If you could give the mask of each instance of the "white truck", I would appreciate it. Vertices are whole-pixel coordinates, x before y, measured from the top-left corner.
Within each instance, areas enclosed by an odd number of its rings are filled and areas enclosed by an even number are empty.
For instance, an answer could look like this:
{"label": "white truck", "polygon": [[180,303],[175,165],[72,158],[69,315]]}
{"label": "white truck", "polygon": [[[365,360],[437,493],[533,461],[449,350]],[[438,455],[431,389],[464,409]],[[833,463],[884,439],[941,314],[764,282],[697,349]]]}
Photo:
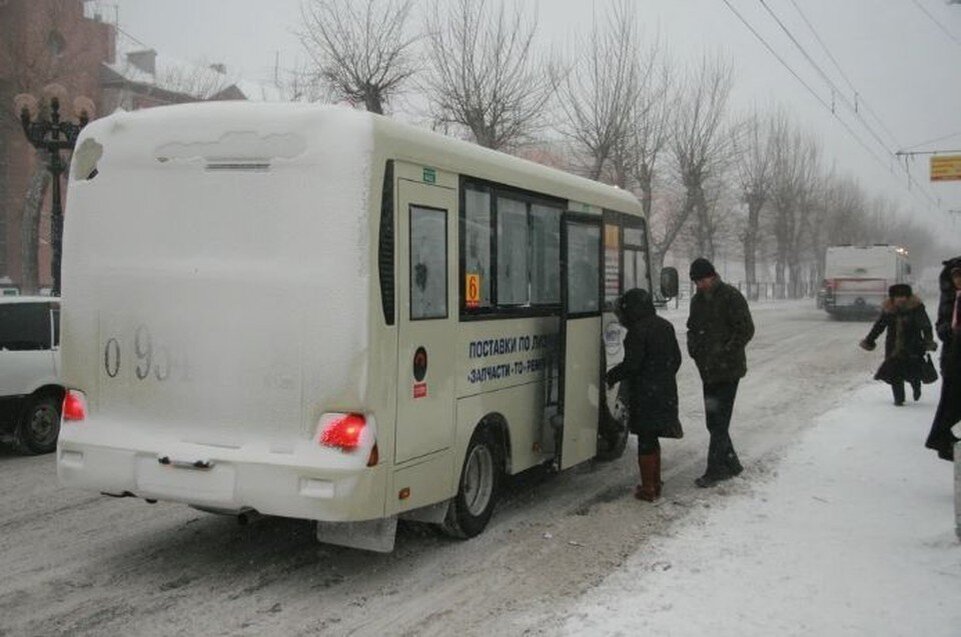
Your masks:
{"label": "white truck", "polygon": [[885,245],[856,246],[848,245],[827,247],[825,262],[825,278],[821,295],[821,303],[828,314],[834,318],[872,318],[877,315],[891,285],[901,283],[909,283],[911,271],[907,250],[899,246]]}

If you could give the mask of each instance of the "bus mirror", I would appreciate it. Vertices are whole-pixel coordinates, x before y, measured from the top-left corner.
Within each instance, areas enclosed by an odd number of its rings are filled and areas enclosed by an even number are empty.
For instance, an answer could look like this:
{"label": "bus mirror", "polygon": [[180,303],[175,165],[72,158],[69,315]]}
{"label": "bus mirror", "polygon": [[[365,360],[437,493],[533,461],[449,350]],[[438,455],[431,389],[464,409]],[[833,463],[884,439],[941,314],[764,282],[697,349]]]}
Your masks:
{"label": "bus mirror", "polygon": [[676,268],[672,267],[663,267],[660,273],[660,281],[661,295],[667,299],[677,297],[679,285],[678,272]]}

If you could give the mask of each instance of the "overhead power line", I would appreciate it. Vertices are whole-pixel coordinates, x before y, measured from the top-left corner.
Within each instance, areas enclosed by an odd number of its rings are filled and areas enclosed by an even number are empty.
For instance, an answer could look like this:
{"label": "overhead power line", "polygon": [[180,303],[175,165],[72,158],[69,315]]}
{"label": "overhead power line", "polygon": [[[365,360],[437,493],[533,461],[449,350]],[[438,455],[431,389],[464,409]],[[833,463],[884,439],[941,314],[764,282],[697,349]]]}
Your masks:
{"label": "overhead power line", "polygon": [[961,136],[961,131],[942,136],[919,143],[909,146],[905,148],[901,149],[901,152],[908,151],[922,146],[926,146],[932,144],[948,139]]}
{"label": "overhead power line", "polygon": [[[774,20],[808,62],[828,85],[834,94],[839,95],[842,102],[855,116],[859,117],[857,104],[848,100],[834,82],[821,67],[773,10],[769,6],[765,0],[757,0]],[[862,119],[862,125],[881,147],[890,154],[892,151],[870,125]]]}
{"label": "overhead power line", "polygon": [[[894,172],[885,160],[880,157],[837,113],[784,59],[733,5],[729,0],[722,0],[728,8],[765,48],[815,99],[822,106],[833,115],[838,122],[858,145],[884,169],[894,175]],[[913,184],[920,187],[909,172],[907,172],[908,184],[908,192],[916,196],[923,196],[927,204],[937,208],[939,204],[937,199],[923,190],[913,190],[909,187]],[[890,150],[882,143],[887,153],[892,154]]]}
{"label": "overhead power line", "polygon": [[911,0],[914,5],[928,17],[934,25],[951,40],[957,45],[961,46],[961,40],[951,32],[939,21],[917,0]]}
{"label": "overhead power line", "polygon": [[830,60],[851,91],[855,98],[856,104],[868,112],[888,136],[893,143],[894,147],[899,147],[901,146],[896,137],[870,106],[842,68],[833,54],[816,29],[806,15],[796,0],[789,0],[819,44],[821,48]]}

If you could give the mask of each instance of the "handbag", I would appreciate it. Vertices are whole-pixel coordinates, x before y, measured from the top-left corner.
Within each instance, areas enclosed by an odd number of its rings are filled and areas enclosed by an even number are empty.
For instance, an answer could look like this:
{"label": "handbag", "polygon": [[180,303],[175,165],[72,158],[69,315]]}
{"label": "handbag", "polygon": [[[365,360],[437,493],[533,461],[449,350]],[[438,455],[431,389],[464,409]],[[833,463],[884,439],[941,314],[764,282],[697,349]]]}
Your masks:
{"label": "handbag", "polygon": [[683,430],[680,421],[678,420],[673,423],[661,426],[657,434],[659,438],[666,438],[679,439],[683,438]]}
{"label": "handbag", "polygon": [[936,382],[939,376],[931,358],[930,354],[927,354],[921,366],[921,381],[925,384],[930,384]]}

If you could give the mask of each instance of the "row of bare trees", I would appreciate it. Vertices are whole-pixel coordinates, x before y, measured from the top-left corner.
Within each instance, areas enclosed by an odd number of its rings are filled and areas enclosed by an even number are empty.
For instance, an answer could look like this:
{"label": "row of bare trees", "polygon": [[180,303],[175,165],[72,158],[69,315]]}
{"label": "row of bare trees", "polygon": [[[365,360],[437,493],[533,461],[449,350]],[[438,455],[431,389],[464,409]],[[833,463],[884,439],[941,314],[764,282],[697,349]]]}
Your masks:
{"label": "row of bare trees", "polygon": [[613,0],[566,55],[537,45],[537,15],[524,12],[521,4],[495,0],[424,0],[422,20],[413,0],[304,0],[301,39],[312,63],[295,77],[300,85],[317,83],[329,99],[344,100],[382,114],[404,94],[421,107],[432,126],[491,148],[515,153],[526,145],[539,145],[554,164],[637,193],[651,220],[652,265],[658,270],[669,252],[679,259],[696,255],[741,257],[747,284],[769,279],[768,264],[772,265],[774,281],[795,297],[821,276],[824,249],[829,243],[910,240],[915,248],[928,247],[927,234],[900,220],[895,205],[885,199],[869,197],[856,182],[829,167],[818,139],[798,126],[785,111],[773,108],[736,116],[729,106],[734,66],[722,56],[708,55],[686,67],[675,62],[659,41],[644,43],[633,1]]}

